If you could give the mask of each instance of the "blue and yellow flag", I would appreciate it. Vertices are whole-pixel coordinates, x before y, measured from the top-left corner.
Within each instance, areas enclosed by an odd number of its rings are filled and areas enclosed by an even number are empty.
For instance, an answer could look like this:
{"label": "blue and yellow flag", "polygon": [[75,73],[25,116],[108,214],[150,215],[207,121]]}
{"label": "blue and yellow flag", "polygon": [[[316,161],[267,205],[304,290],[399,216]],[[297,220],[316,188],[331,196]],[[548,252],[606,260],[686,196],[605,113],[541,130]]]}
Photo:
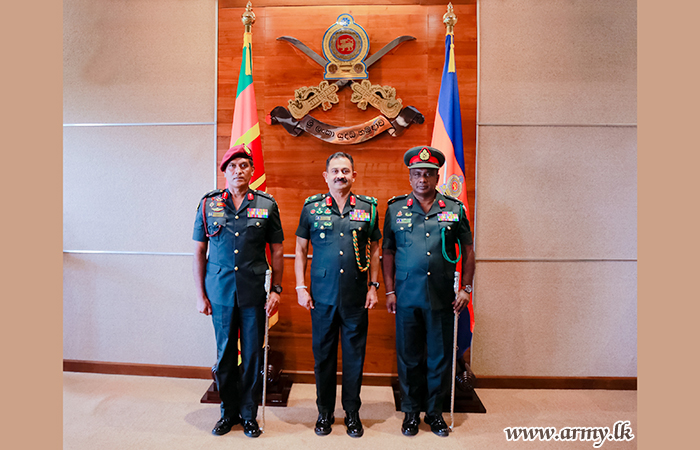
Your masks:
{"label": "blue and yellow flag", "polygon": [[[445,156],[445,163],[440,170],[440,176],[441,184],[437,187],[440,192],[460,199],[464,204],[467,218],[470,219],[469,209],[466,190],[464,184],[465,179],[464,174],[465,170],[460,103],[454,53],[454,37],[452,33],[448,32],[445,39],[445,60],[441,83],[431,146],[442,151]],[[458,357],[461,357],[465,350],[470,347],[474,324],[473,304],[471,300],[467,309],[461,313],[459,324],[457,344],[459,349]],[[469,315],[468,319],[464,317],[465,313]],[[457,269],[462,268],[459,263]]]}

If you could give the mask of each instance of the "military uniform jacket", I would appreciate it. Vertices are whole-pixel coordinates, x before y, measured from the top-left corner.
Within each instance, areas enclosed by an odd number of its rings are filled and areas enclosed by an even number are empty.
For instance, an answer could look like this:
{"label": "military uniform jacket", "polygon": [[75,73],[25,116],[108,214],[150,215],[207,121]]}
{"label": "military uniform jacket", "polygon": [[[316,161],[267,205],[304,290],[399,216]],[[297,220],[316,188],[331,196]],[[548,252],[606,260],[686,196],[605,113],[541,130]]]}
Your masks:
{"label": "military uniform jacket", "polygon": [[427,215],[412,194],[390,198],[385,218],[383,248],[395,251],[395,288],[398,305],[405,306],[438,309],[450,307],[455,298],[454,289],[454,275],[456,264],[447,260],[443,254],[443,234],[445,254],[454,262],[458,256],[455,247],[458,241],[462,248],[472,244],[472,235],[463,204],[458,199],[438,193],[433,205]]}
{"label": "military uniform jacket", "polygon": [[365,303],[369,271],[362,272],[358,267],[353,242],[353,230],[356,234],[360,263],[364,268],[367,264],[367,256],[368,236],[371,241],[378,241],[382,238],[378,223],[375,198],[350,193],[342,213],[331,194],[316,194],[307,199],[301,213],[296,235],[312,242],[313,254],[310,272],[311,288],[310,293],[315,302],[330,305],[363,307]]}
{"label": "military uniform jacket", "polygon": [[205,285],[207,296],[211,302],[228,306],[234,306],[235,295],[237,293],[239,307],[249,307],[263,305],[267,299],[264,287],[265,273],[268,268],[265,252],[266,243],[282,243],[284,238],[277,203],[270,194],[250,189],[237,212],[234,207],[230,192],[226,190],[215,190],[205,195],[198,205],[194,228],[193,239],[202,242],[209,242],[209,252],[206,270]]}

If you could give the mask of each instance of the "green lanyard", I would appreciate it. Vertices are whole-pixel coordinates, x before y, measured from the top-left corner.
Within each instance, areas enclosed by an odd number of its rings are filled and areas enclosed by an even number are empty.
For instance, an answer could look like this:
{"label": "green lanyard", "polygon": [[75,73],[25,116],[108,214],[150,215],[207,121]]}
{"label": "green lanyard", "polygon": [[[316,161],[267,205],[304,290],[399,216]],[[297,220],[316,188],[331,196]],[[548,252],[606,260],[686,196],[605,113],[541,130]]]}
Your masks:
{"label": "green lanyard", "polygon": [[449,262],[455,264],[461,259],[461,245],[458,239],[458,242],[457,240],[458,246],[458,254],[455,260],[450,259],[448,255],[447,254],[445,246],[445,228],[442,228],[441,232],[442,244],[442,253],[444,258]]}

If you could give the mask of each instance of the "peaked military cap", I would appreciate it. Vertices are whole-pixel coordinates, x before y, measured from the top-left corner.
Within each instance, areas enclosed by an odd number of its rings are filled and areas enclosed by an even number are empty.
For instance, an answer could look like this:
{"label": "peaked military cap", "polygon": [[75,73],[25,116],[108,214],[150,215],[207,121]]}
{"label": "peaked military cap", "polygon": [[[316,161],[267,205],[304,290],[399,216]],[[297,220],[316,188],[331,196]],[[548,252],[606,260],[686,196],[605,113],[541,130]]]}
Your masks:
{"label": "peaked military cap", "polygon": [[428,146],[419,146],[409,149],[404,155],[404,162],[409,169],[418,168],[433,168],[438,169],[445,163],[445,158],[442,152],[435,148]]}

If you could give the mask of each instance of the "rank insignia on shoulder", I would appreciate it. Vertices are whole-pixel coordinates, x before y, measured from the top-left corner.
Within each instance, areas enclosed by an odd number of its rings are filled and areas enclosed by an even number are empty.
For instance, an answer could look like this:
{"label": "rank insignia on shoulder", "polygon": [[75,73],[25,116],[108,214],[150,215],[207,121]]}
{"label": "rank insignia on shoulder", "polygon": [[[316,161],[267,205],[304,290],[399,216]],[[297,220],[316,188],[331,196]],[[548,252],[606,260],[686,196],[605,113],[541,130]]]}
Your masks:
{"label": "rank insignia on shoulder", "polygon": [[387,203],[390,205],[391,204],[408,196],[408,194],[404,194],[404,195],[395,196],[389,199]]}
{"label": "rank insignia on shoulder", "polygon": [[377,199],[374,197],[362,195],[358,195],[357,197],[366,202],[375,205],[377,205]]}
{"label": "rank insignia on shoulder", "polygon": [[260,208],[247,208],[247,217],[251,218],[268,218],[269,213],[268,209]]}
{"label": "rank insignia on shoulder", "polygon": [[356,209],[351,211],[350,212],[350,220],[353,221],[362,221],[366,222],[370,221],[370,215],[367,211],[363,210]]}
{"label": "rank insignia on shoulder", "polygon": [[454,212],[450,211],[444,211],[446,212],[442,212],[438,213],[438,221],[441,222],[458,222],[459,220],[459,215]]}
{"label": "rank insignia on shoulder", "polygon": [[[318,194],[310,196],[305,199],[305,204],[307,204],[318,199],[320,196],[320,194]],[[318,206],[317,204],[316,206]]]}

